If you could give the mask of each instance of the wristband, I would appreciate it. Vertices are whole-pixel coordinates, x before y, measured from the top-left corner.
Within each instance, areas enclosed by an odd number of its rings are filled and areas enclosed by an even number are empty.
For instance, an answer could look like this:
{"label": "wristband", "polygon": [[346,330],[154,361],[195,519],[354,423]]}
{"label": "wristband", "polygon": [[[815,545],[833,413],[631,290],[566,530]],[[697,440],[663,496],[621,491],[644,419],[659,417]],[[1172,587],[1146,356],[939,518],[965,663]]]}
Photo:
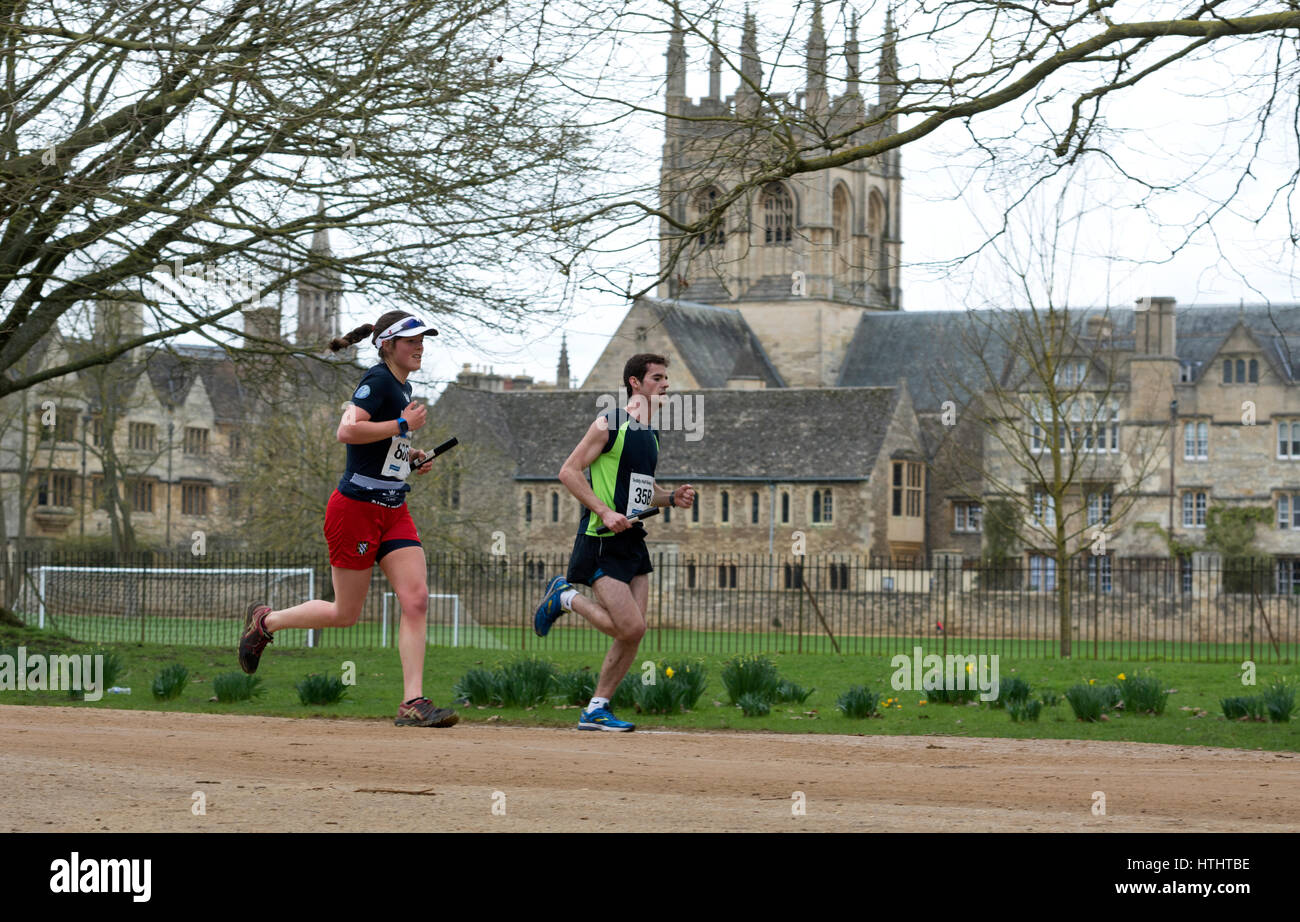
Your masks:
{"label": "wristband", "polygon": [[675,507],[675,491],[670,491],[669,506]]}
{"label": "wristband", "polygon": [[407,422],[403,417],[399,417],[397,420],[399,427],[399,434],[404,438],[409,432],[409,427]]}

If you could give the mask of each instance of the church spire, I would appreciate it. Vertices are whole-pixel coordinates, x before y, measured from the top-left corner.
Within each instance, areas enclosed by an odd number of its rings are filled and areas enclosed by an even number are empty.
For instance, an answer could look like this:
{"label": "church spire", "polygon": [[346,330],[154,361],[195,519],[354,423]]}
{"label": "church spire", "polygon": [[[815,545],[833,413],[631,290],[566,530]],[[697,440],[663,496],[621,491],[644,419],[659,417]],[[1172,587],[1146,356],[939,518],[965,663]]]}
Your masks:
{"label": "church spire", "polygon": [[[318,226],[313,235],[311,251],[328,255],[332,255],[328,232],[328,227]],[[325,208],[323,196],[318,196],[317,219],[325,217]],[[324,224],[318,220],[318,225]]]}
{"label": "church spire", "polygon": [[750,85],[761,88],[762,78],[761,63],[758,56],[756,30],[756,23],[753,15],[746,3],[741,49],[741,72],[742,82],[738,92],[748,95],[754,92]]}
{"label": "church spire", "polygon": [[325,224],[325,208],[323,196],[320,196],[316,213],[317,227],[313,232],[310,263],[314,264],[297,282],[298,307],[297,344],[320,350],[328,340],[340,335],[340,271],[332,265],[333,257],[328,230]]}
{"label": "church spire", "polygon": [[723,60],[719,45],[719,27],[715,19],[712,35],[712,48],[709,60],[709,98],[716,101],[721,99],[721,72]]}
{"label": "church spire", "polygon": [[895,108],[899,99],[898,82],[898,66],[896,50],[897,33],[893,18],[893,8],[892,3],[887,9],[885,32],[881,53],[878,82],[879,88],[879,101],[881,108],[887,112]]}
{"label": "church spire", "polygon": [[667,53],[667,96],[670,103],[675,98],[686,96],[686,58],[684,44],[684,31],[682,27],[680,11],[675,8],[672,28]]}
{"label": "church spire", "polygon": [[845,49],[845,55],[847,67],[847,83],[848,93],[855,96],[859,94],[860,74],[860,59],[858,35],[858,18],[857,11],[852,12]]}
{"label": "church spire", "polygon": [[567,335],[562,333],[562,343],[557,367],[556,380],[556,389],[569,389],[570,385],[570,372],[568,355],[567,350]]}
{"label": "church spire", "polygon": [[826,107],[826,64],[827,52],[822,13],[822,0],[814,0],[814,9],[812,23],[806,49],[806,108],[811,113],[824,111]]}

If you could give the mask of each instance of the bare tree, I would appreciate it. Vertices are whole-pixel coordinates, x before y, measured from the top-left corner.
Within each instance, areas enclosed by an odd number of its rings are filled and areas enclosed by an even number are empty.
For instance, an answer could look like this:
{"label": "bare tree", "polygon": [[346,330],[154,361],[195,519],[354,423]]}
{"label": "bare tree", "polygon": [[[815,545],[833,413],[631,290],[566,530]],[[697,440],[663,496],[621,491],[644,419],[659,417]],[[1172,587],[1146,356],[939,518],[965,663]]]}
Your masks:
{"label": "bare tree", "polygon": [[[1131,330],[1119,330],[1109,308],[1073,309],[1058,300],[1069,287],[1060,269],[1069,262],[1062,228],[1069,223],[1058,209],[1053,226],[1028,233],[1021,248],[998,244],[1006,276],[1005,294],[966,314],[950,358],[937,371],[953,398],[953,419],[965,428],[966,437],[944,443],[936,459],[946,479],[965,488],[970,499],[984,504],[983,532],[1009,536],[1014,552],[1040,552],[1037,589],[1056,592],[1061,656],[1071,656],[1071,601],[1075,560],[1088,560],[1088,579],[1093,590],[1102,591],[1114,539],[1147,508],[1153,477],[1168,461],[1171,433],[1168,403],[1173,383],[1164,357],[1139,373],[1142,347]],[[1151,385],[1163,373],[1168,393]]]}
{"label": "bare tree", "polygon": [[[223,344],[240,331],[231,323],[238,311],[314,272],[336,269],[343,285],[371,300],[508,328],[535,309],[511,282],[513,266],[566,239],[562,225],[585,197],[578,184],[589,166],[584,130],[549,78],[583,50],[558,40],[544,0],[507,0],[410,0],[396,7],[356,0],[297,3],[286,0],[184,0],[166,5],[126,0],[52,0],[5,7],[0,104],[0,396],[100,363],[145,345],[195,331]],[[151,316],[140,334],[46,368],[20,371],[20,359],[59,324],[75,304],[124,287],[146,296]],[[345,227],[353,240],[347,251],[328,258],[307,246],[313,231]],[[284,351],[273,337],[245,348]]]}
{"label": "bare tree", "polygon": [[[712,247],[721,235],[762,225],[761,196],[767,184],[867,162],[879,170],[899,169],[898,152],[925,139],[942,141],[989,184],[1023,183],[1025,190],[1085,161],[1098,161],[1126,191],[1125,205],[1148,210],[1151,222],[1163,222],[1155,204],[1195,188],[1204,198],[1192,217],[1177,219],[1165,259],[1224,214],[1269,162],[1271,135],[1290,137],[1298,100],[1291,90],[1297,73],[1300,6],[1275,0],[1192,0],[1134,8],[1109,0],[1008,2],[1004,0],[926,0],[894,6],[809,3],[752,11],[722,4],[650,0],[617,5],[617,14],[590,26],[615,37],[652,34],[668,46],[666,79],[631,82],[616,59],[599,80],[571,86],[574,92],[607,108],[615,124],[660,122],[665,130],[664,162],[672,165],[672,182],[622,186],[600,213],[618,218],[618,231],[642,225],[662,242],[659,272],[647,285],[630,285],[621,261],[599,274],[606,288],[633,296],[701,274],[726,274]],[[1141,92],[1205,97],[1206,85],[1241,104],[1223,127],[1223,142],[1196,160],[1199,152],[1138,162],[1142,147],[1160,142],[1110,116],[1115,105]],[[575,260],[622,248],[607,225],[589,224]],[[709,61],[709,95],[697,105],[686,92],[687,53]],[[1300,228],[1290,208],[1300,170],[1292,170],[1262,209],[1285,211],[1295,238]],[[1181,88],[1193,75],[1199,82],[1195,90]],[[719,92],[724,79],[734,96]]]}

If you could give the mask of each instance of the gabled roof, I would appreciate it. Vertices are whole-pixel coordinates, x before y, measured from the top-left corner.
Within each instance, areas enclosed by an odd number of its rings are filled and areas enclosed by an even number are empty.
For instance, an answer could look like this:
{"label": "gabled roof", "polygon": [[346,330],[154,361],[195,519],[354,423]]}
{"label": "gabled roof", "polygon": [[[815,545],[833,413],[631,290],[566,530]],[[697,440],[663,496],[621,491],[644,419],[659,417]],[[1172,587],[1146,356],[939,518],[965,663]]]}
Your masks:
{"label": "gabled roof", "polygon": [[1177,351],[1179,360],[1191,364],[1195,372],[1194,380],[1199,382],[1238,325],[1244,326],[1276,372],[1284,381],[1296,381],[1300,365],[1300,305],[1291,304],[1279,305],[1254,304],[1250,305],[1212,305],[1175,308]]}
{"label": "gabled roof", "polygon": [[[661,430],[658,476],[665,479],[868,480],[901,394],[897,388],[871,388],[784,388],[751,390],[709,389],[680,394],[698,413],[680,418],[693,425]],[[517,480],[556,480],[560,467],[593,420],[609,406],[608,398],[599,391],[543,391],[487,392],[450,385],[431,410],[431,418],[463,440],[480,438],[514,460]]]}
{"label": "gabled roof", "polygon": [[784,382],[758,340],[738,310],[685,301],[671,301],[645,297],[640,301],[657,316],[700,388],[723,388],[742,354],[752,353],[754,373],[764,381],[767,387],[784,387]]}
{"label": "gabled roof", "polygon": [[[180,406],[188,399],[196,381],[201,379],[217,422],[234,425],[247,421],[265,407],[257,404],[274,399],[263,394],[263,384],[270,368],[275,376],[289,379],[304,402],[317,405],[323,397],[336,394],[338,403],[345,402],[364,369],[342,353],[323,358],[289,355],[272,359],[262,356],[244,359],[239,348],[194,344],[156,343],[132,351],[108,365],[95,365],[54,381],[77,381],[92,409],[100,402],[99,388],[108,387],[105,398],[126,401],[142,376],[146,376],[160,405]],[[42,337],[23,359],[24,368],[37,369],[55,348],[55,335],[61,348],[72,361],[98,354],[104,345],[92,338],[72,337],[56,333]],[[113,372],[98,383],[96,373],[109,368]]]}
{"label": "gabled roof", "polygon": [[[918,413],[937,413],[946,399],[960,404],[965,395],[953,383],[960,381],[970,390],[988,380],[980,361],[967,344],[975,341],[990,370],[1001,369],[998,378],[1006,383],[1010,352],[997,329],[1008,330],[1015,317],[1011,311],[986,310],[982,311],[936,311],[864,312],[848,348],[837,384],[841,386],[887,385],[906,379]],[[1198,382],[1239,322],[1243,324],[1275,370],[1286,382],[1300,379],[1300,305],[1211,305],[1175,308],[1176,352],[1179,361],[1193,364]],[[1126,307],[1105,309],[1095,308],[1070,310],[1071,321],[1081,346],[1095,345],[1097,340],[1089,335],[1088,320],[1106,313],[1112,326],[1106,349],[1131,352],[1135,347],[1135,310]]]}
{"label": "gabled roof", "polygon": [[225,350],[215,346],[177,345],[151,353],[145,361],[149,376],[162,405],[179,405],[185,402],[195,381],[201,378],[214,412],[214,419],[220,422],[239,422],[247,418],[246,393]]}

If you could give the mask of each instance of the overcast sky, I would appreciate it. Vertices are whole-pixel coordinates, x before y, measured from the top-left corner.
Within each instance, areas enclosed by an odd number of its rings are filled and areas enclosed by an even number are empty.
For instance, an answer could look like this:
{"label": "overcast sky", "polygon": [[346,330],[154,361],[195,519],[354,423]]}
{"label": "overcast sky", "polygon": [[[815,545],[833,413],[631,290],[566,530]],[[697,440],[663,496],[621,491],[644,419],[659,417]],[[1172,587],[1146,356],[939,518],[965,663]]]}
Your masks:
{"label": "overcast sky", "polygon": [[[1245,161],[1242,147],[1255,139],[1242,128],[1254,100],[1248,94],[1219,92],[1228,79],[1267,65],[1269,49],[1259,43],[1209,61],[1194,62],[1110,100],[1105,123],[1114,134],[1098,137],[1108,156],[1090,158],[1068,175],[1046,184],[1017,209],[1008,236],[959,266],[952,261],[984,242],[1025,187],[1021,176],[1004,172],[993,177],[969,170],[974,149],[967,131],[954,125],[903,149],[903,310],[959,310],[991,303],[1018,305],[1011,266],[1038,266],[1038,291],[1050,286],[1055,302],[1075,306],[1128,306],[1144,295],[1171,295],[1182,305],[1295,300],[1294,247],[1289,238],[1283,197],[1265,216],[1268,204],[1297,162],[1285,116],[1268,130],[1254,169],[1232,206],[1216,216],[1213,228],[1185,241],[1186,229],[1207,213],[1223,189],[1239,179],[1224,169]],[[604,293],[569,289],[565,310],[513,337],[459,328],[428,342],[421,379],[430,390],[438,390],[467,363],[553,382],[562,332],[568,336],[571,373],[581,384],[627,310],[626,300]],[[613,59],[630,102],[641,92],[662,98],[666,34],[625,35]],[[648,185],[656,181],[663,119],[648,118],[621,126],[622,141],[642,154],[628,185]],[[642,233],[618,259],[620,268],[646,283],[656,270],[656,250]],[[760,46],[772,48],[792,21],[785,3],[753,3],[760,20]],[[1118,170],[1186,185],[1145,209],[1135,207],[1141,186],[1121,180]],[[688,94],[696,99],[708,93],[706,48],[688,41]],[[842,51],[844,33],[839,8],[827,6],[827,32],[833,78],[840,73],[833,56]],[[563,280],[547,269],[517,283],[556,296]],[[1033,126],[1020,127],[1021,109],[984,120],[984,126],[1032,134]],[[883,9],[860,6],[864,47],[883,22]],[[786,58],[790,68],[774,89],[796,90],[799,59]],[[923,46],[906,42],[900,54],[904,74]],[[802,55],[806,26],[797,31],[787,54]],[[736,48],[740,32],[723,28],[722,44]],[[736,79],[723,72],[723,96],[735,92]],[[864,54],[863,71],[874,72],[876,57]],[[1042,268],[1047,249],[1055,253],[1051,271]],[[1052,228],[1058,229],[1055,247],[1043,245]],[[1204,156],[1217,155],[1217,167],[1204,169]],[[1153,18],[1135,8],[1125,19]],[[808,2],[796,14],[806,23]],[[1295,106],[1293,84],[1286,105]],[[833,95],[844,90],[832,80]]]}

